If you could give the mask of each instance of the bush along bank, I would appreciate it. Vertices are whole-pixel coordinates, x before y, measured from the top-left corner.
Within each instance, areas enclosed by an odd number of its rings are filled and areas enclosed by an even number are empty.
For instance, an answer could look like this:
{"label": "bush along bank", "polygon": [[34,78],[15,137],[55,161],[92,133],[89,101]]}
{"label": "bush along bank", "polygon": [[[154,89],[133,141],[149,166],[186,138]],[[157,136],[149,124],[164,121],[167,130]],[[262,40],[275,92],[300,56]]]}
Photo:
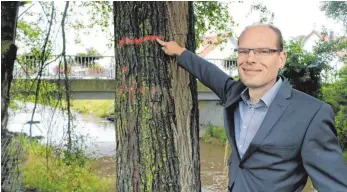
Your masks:
{"label": "bush along bank", "polygon": [[227,140],[226,133],[224,127],[221,127],[213,125],[210,123],[208,123],[205,133],[203,135],[202,139],[204,142],[208,142],[218,144],[225,145],[225,144]]}
{"label": "bush along bank", "polygon": [[19,169],[21,173],[23,184],[27,190],[46,191],[109,191],[113,181],[109,178],[99,177],[92,168],[94,160],[87,158],[82,151],[76,150],[72,152],[67,156],[66,154],[66,150],[40,144],[38,141],[29,139],[20,134],[16,139],[13,139],[12,143],[19,143],[22,149],[20,155],[23,162],[19,163]]}

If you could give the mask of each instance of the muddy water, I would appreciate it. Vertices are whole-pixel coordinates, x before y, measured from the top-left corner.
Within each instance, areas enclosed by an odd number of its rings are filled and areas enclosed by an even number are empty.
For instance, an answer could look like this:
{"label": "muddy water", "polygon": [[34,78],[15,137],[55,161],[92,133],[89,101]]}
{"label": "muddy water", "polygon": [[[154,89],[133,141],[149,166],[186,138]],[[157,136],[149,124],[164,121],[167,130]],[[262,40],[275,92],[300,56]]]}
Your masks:
{"label": "muddy water", "polygon": [[[224,153],[224,147],[219,145],[209,144],[200,141],[201,168],[201,176],[202,192],[214,192],[225,191],[226,182],[225,177],[225,173],[223,173],[224,167],[223,163]],[[115,157],[105,156],[97,159],[97,163],[93,166],[99,176],[106,177],[115,178],[116,167]]]}
{"label": "muddy water", "polygon": [[225,170],[224,161],[224,147],[220,145],[201,142],[200,143],[200,151],[201,173],[201,178],[202,188],[207,191],[226,191],[227,181],[226,179],[227,173],[223,172]]}

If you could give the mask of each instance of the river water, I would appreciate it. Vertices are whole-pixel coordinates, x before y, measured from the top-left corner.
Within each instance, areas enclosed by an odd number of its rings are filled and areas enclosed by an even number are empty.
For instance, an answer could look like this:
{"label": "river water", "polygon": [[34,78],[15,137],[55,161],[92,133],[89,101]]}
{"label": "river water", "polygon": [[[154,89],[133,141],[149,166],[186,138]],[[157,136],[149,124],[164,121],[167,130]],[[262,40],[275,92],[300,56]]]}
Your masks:
{"label": "river water", "polygon": [[[73,126],[75,134],[85,137],[86,152],[88,156],[98,158],[99,162],[98,170],[100,175],[109,176],[115,175],[115,159],[114,157],[116,153],[115,146],[115,134],[114,123],[87,115],[83,115],[73,112],[74,122]],[[201,172],[202,192],[219,191],[225,191],[226,183],[224,169],[224,147],[222,146],[200,142]],[[33,119],[34,123],[31,128],[32,136],[44,136],[43,143],[49,143],[55,145],[61,145],[62,143],[67,141],[67,137],[62,133],[66,133],[67,125],[67,115],[60,110],[54,110],[53,108],[40,105],[38,105],[35,115]],[[34,105],[31,103],[16,103],[20,106],[20,110],[13,110],[9,109],[10,119],[9,117],[8,127],[9,131],[18,132],[30,133],[30,122],[32,110]]]}

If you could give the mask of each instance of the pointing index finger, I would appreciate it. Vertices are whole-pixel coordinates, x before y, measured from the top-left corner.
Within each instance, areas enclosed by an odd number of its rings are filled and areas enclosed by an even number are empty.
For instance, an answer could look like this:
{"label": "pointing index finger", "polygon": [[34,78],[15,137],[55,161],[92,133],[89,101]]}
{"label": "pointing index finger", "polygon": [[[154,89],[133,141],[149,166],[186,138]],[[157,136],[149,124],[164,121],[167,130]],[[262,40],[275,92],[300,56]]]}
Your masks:
{"label": "pointing index finger", "polygon": [[160,45],[165,46],[166,43],[158,38],[156,38],[157,41]]}

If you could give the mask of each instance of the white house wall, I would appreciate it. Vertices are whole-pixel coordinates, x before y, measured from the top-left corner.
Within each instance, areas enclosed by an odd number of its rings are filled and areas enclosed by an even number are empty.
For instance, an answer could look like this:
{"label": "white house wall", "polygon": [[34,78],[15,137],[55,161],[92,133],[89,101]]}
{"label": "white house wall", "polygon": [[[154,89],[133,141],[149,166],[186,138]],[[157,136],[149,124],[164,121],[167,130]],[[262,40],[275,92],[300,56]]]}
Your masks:
{"label": "white house wall", "polygon": [[232,40],[228,39],[227,42],[225,42],[220,45],[219,45],[213,50],[207,54],[204,58],[207,59],[226,59],[230,58],[230,57],[234,52],[235,47],[231,41]]}
{"label": "white house wall", "polygon": [[237,47],[232,43],[231,39],[228,39],[227,41],[216,47],[205,56],[204,59],[205,59],[216,64],[216,65],[226,73],[232,76],[238,75],[236,70],[232,71],[227,70],[222,64],[222,61],[220,60],[228,60],[234,53],[235,55],[234,50]]}

